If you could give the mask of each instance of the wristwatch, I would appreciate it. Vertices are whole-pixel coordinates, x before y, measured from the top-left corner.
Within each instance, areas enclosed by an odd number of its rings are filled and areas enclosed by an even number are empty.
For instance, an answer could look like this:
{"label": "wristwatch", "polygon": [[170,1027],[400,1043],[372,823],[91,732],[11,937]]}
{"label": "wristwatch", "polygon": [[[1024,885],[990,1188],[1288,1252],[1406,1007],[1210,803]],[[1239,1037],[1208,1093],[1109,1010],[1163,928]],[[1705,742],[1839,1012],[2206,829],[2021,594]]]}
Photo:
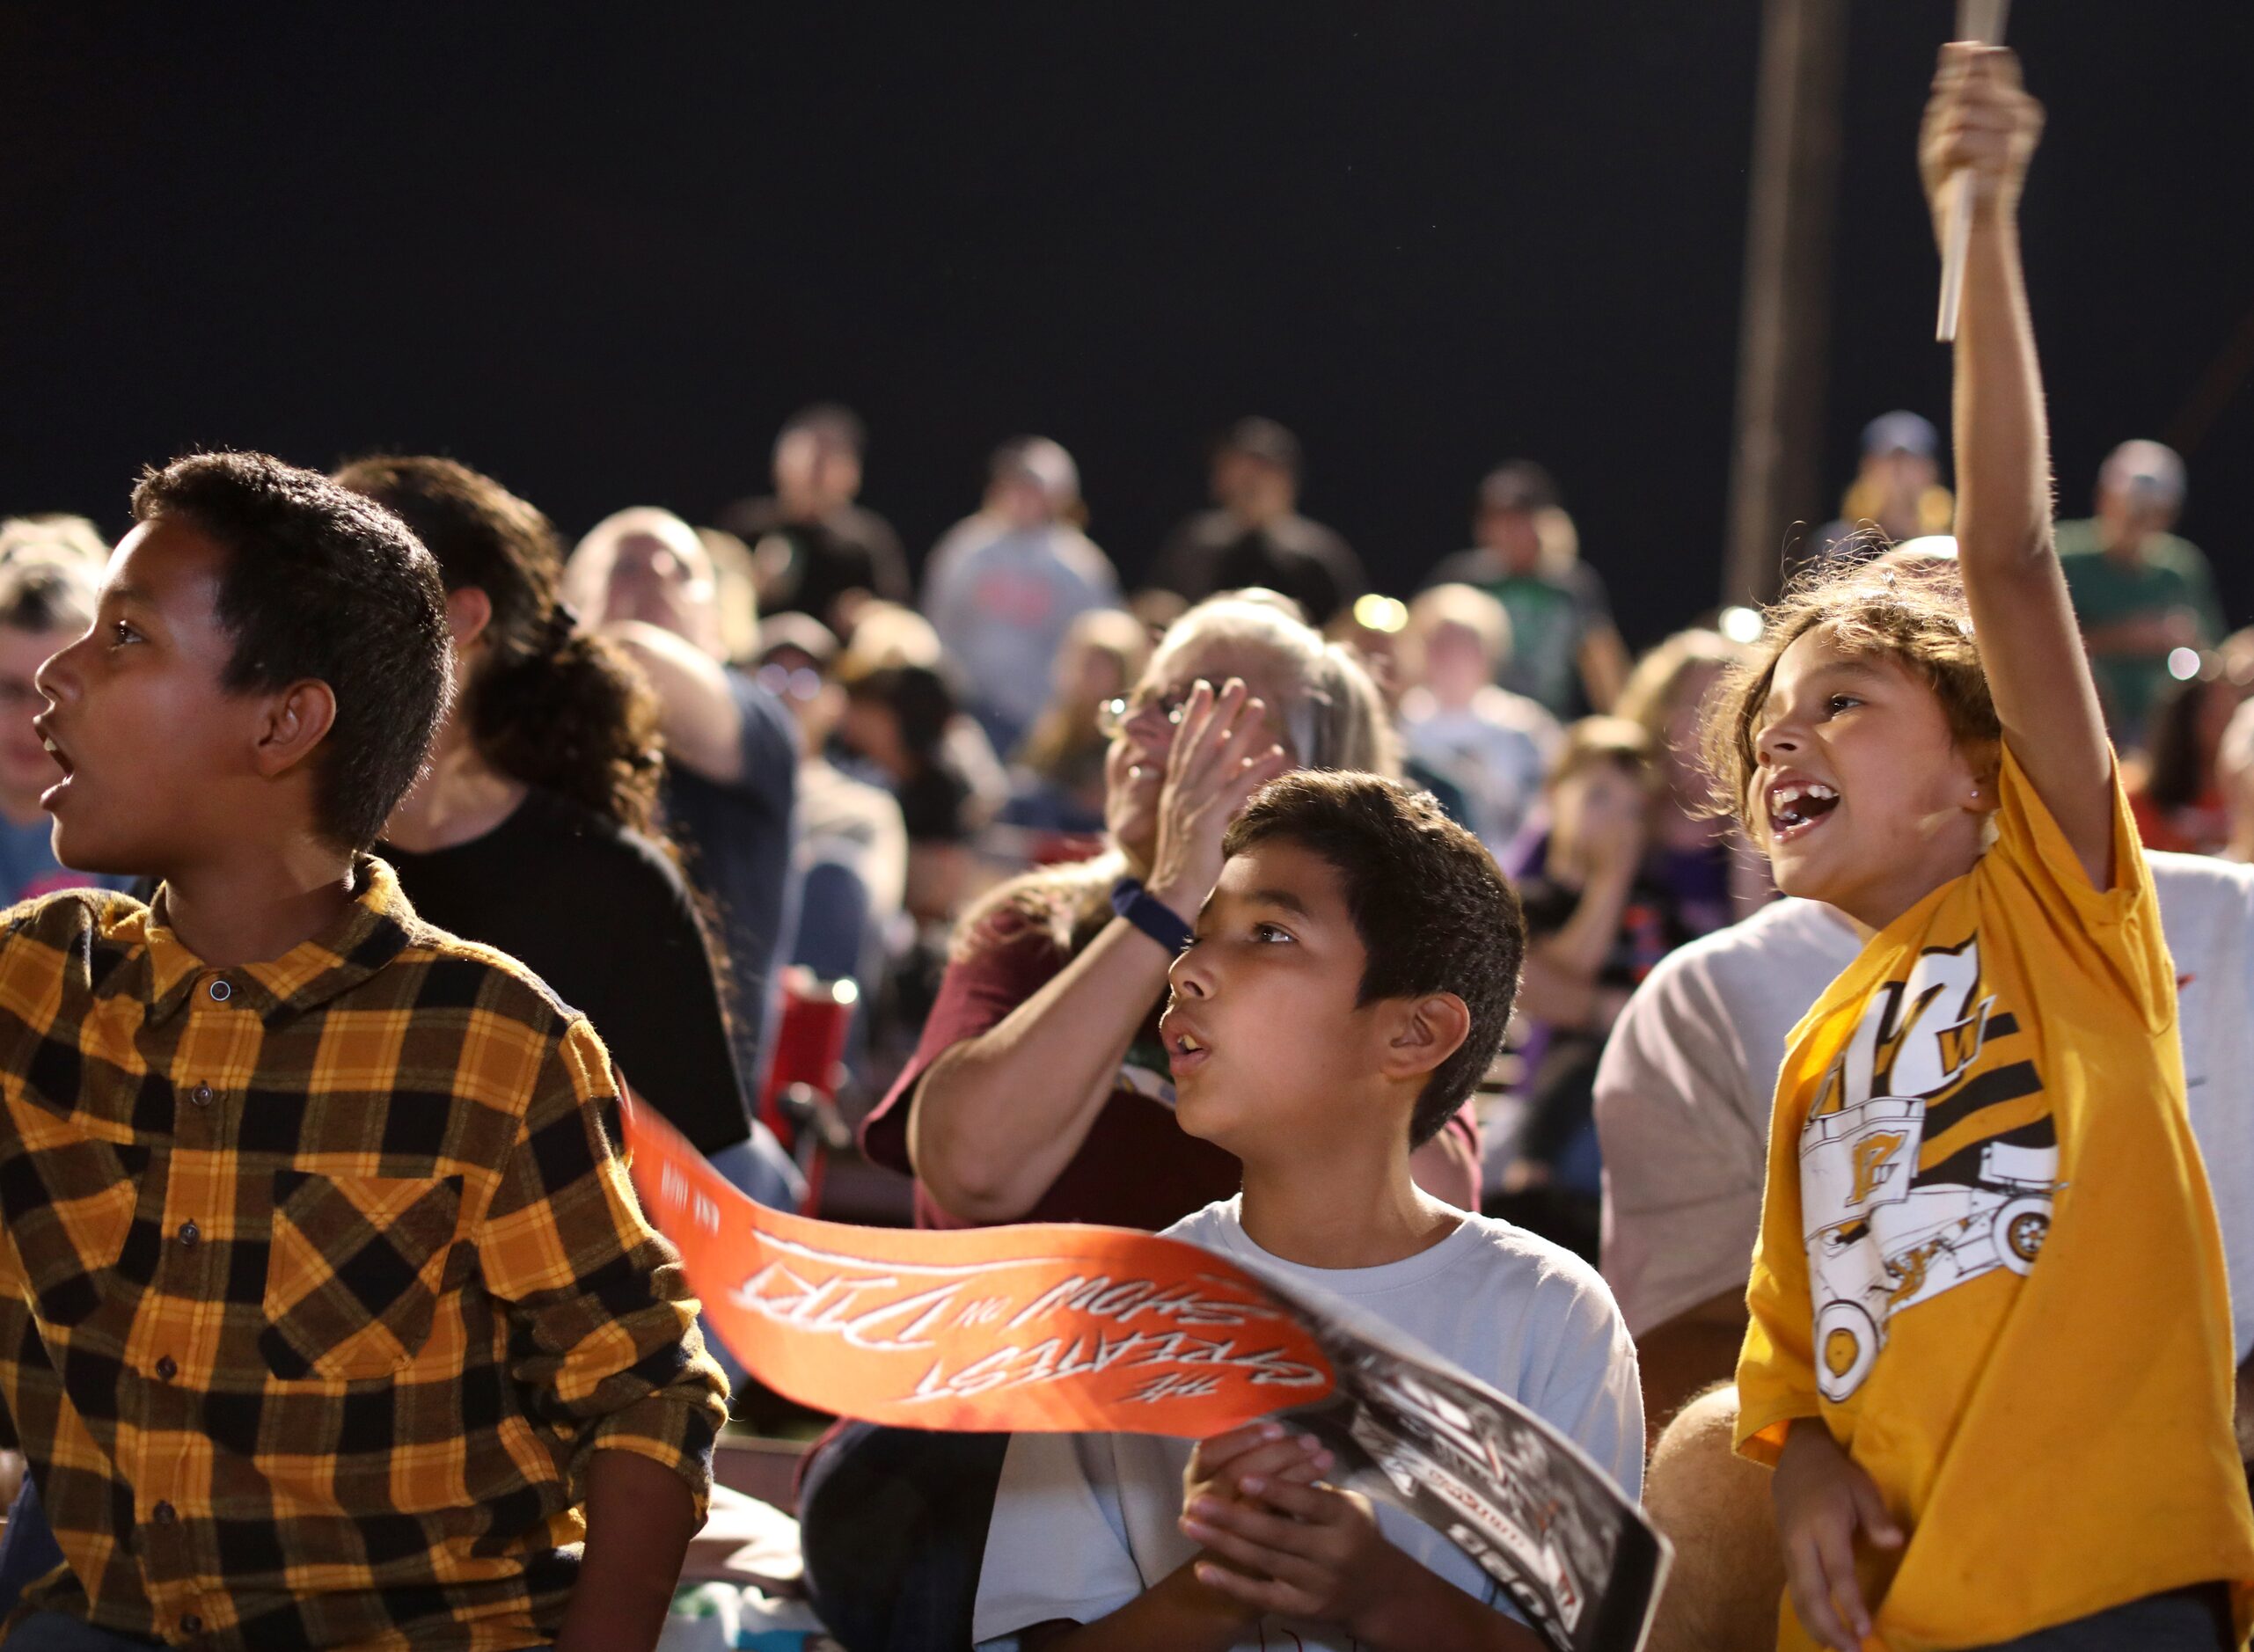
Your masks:
{"label": "wristwatch", "polygon": [[1192,927],[1167,905],[1148,893],[1140,880],[1128,875],[1120,879],[1113,887],[1109,902],[1116,914],[1123,918],[1160,945],[1169,955],[1181,953],[1192,940]]}

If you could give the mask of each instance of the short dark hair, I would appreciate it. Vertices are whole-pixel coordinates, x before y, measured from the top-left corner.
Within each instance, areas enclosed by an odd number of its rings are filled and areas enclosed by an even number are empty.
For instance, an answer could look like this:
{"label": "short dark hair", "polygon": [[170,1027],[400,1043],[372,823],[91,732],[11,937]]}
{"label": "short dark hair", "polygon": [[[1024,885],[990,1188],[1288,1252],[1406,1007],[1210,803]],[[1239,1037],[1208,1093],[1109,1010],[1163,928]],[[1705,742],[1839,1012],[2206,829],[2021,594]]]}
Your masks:
{"label": "short dark hair", "polygon": [[1318,854],[1333,867],[1366,957],[1358,1004],[1448,991],[1464,1000],[1471,1025],[1462,1045],[1431,1073],[1411,1113],[1410,1145],[1419,1147],[1436,1135],[1472,1094],[1503,1046],[1524,959],[1526,931],[1518,899],[1487,850],[1471,834],[1445,816],[1431,795],[1367,773],[1303,771],[1274,780],[1257,793],[1225,835],[1224,852],[1233,857],[1267,841],[1284,840]]}
{"label": "short dark hair", "polygon": [[1531,513],[1556,507],[1560,500],[1554,478],[1545,467],[1532,460],[1514,459],[1497,466],[1483,478],[1476,493],[1475,511],[1510,511]]}
{"label": "short dark hair", "polygon": [[1259,416],[1247,416],[1234,422],[1214,444],[1214,454],[1234,453],[1248,456],[1281,470],[1296,481],[1302,476],[1303,451],[1296,435],[1274,420]]}
{"label": "short dark hair", "polygon": [[356,851],[370,845],[420,771],[450,694],[450,644],[443,584],[435,560],[397,515],[317,472],[255,453],[218,452],[189,456],[143,474],[131,500],[135,523],[177,518],[217,543],[229,553],[216,598],[216,618],[234,643],[220,686],[231,692],[260,692],[310,678],[327,683],[335,699],[335,720],[315,758],[316,828],[330,839]]}
{"label": "short dark hair", "polygon": [[801,408],[786,420],[778,435],[778,442],[801,429],[811,433],[826,447],[840,448],[851,452],[857,460],[866,456],[867,431],[863,420],[849,408],[838,403],[819,403]]}

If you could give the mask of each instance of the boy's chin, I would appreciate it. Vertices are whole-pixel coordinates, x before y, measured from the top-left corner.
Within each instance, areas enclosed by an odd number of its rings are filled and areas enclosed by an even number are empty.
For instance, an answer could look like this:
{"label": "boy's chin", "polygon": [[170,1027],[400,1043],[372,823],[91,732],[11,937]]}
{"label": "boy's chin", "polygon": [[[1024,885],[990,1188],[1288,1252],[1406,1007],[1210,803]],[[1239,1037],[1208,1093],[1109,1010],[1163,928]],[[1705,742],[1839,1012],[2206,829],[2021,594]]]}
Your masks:
{"label": "boy's chin", "polygon": [[1211,1078],[1203,1075],[1177,1083],[1175,1113],[1177,1124],[1188,1135],[1233,1152],[1230,1139],[1241,1129],[1243,1122],[1237,1110],[1231,1107],[1214,1093]]}
{"label": "boy's chin", "polygon": [[50,848],[57,861],[70,871],[96,875],[143,876],[150,858],[128,852],[124,846],[106,842],[99,836],[57,816],[50,834]]}

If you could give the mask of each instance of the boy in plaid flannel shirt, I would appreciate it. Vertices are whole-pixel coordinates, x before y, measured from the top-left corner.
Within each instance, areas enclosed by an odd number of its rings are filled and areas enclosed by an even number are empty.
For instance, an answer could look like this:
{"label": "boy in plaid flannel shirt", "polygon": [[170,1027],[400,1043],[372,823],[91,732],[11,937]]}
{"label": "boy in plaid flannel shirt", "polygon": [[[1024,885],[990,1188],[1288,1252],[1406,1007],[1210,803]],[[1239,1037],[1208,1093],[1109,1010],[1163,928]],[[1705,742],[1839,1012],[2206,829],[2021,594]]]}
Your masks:
{"label": "boy in plaid flannel shirt", "polygon": [[10,1647],[649,1648],[702,1509],[725,1399],[672,1253],[642,1220],[613,1143],[618,1078],[596,1034],[514,961],[421,924],[368,845],[417,773],[448,691],[448,606],[434,562],[396,517],[320,477],[256,455],[184,458],[143,480],[90,632],[41,667],[42,728],[66,775],[44,798],[66,864],[160,878],[154,903],[77,890],[14,909],[0,944],[0,1387],[68,1564],[33,1586],[0,1638]]}

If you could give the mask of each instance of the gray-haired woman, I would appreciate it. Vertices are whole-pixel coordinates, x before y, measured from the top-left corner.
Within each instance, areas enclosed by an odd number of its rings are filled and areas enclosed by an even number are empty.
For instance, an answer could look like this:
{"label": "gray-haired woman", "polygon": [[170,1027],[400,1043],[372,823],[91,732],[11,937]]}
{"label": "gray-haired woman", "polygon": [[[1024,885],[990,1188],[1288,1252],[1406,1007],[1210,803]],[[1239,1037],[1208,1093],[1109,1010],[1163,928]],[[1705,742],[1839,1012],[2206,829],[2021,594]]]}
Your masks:
{"label": "gray-haired woman", "polygon": [[[1399,774],[1394,742],[1380,697],[1358,663],[1262,594],[1234,595],[1201,603],[1170,627],[1134,692],[1107,709],[1106,821],[1114,848],[1092,862],[1036,872],[1001,888],[966,917],[918,1050],[862,1132],[870,1158],[916,1175],[918,1224],[949,1227],[1034,1220],[1095,1222],[1157,1230],[1237,1189],[1237,1161],[1175,1128],[1167,1062],[1153,1025],[1166,998],[1167,969],[1220,872],[1222,833],[1252,793],[1275,776],[1300,766]],[[1418,1154],[1418,1180],[1438,1195],[1467,1206],[1476,1200],[1476,1127],[1466,1117]]]}

